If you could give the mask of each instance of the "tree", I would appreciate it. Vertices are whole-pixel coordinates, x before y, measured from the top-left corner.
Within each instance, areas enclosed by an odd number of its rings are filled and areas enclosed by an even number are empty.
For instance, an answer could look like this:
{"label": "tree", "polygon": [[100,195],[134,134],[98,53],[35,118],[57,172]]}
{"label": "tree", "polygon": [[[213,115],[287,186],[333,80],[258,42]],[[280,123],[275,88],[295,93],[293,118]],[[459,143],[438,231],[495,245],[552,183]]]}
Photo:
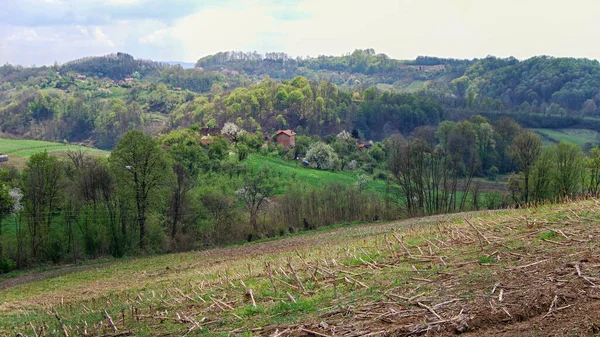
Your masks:
{"label": "tree", "polygon": [[254,231],[258,232],[257,220],[260,209],[264,202],[273,195],[276,185],[272,178],[273,172],[267,168],[263,168],[257,173],[251,172],[245,175],[243,186],[236,191],[237,197],[243,202],[245,203],[250,215],[250,223]]}
{"label": "tree", "polygon": [[558,189],[560,194],[564,197],[571,196],[579,192],[583,181],[585,165],[583,154],[581,148],[576,145],[568,143],[561,142],[555,146],[555,168],[555,184]]}
{"label": "tree", "polygon": [[186,213],[191,214],[191,199],[190,192],[197,184],[201,166],[208,158],[199,141],[190,132],[182,131],[175,131],[163,138],[163,144],[168,145],[169,149],[168,151],[173,160],[172,167],[175,174],[175,181],[171,186],[169,204],[167,212],[171,222],[171,236],[173,240],[180,229],[180,224],[184,225],[192,221],[194,217],[186,216]]}
{"label": "tree", "polygon": [[585,115],[592,115],[596,114],[597,110],[598,110],[596,102],[592,99],[589,99],[584,102],[581,112]]}
{"label": "tree", "polygon": [[534,166],[533,166],[531,175],[532,199],[536,201],[542,201],[552,197],[552,186],[555,168],[556,156],[554,148],[547,148],[541,152],[540,156],[538,157]]}
{"label": "tree", "polygon": [[[125,249],[123,239],[126,234],[125,227],[120,230],[117,217],[118,209],[118,201],[114,177],[111,174],[108,164],[104,159],[91,157],[80,150],[66,152],[72,164],[67,168],[69,181],[68,190],[65,196],[63,212],[69,229],[73,257],[76,261],[75,237],[73,231],[73,222],[77,223],[82,233],[86,251],[90,255],[105,254],[98,239],[101,232],[106,228],[110,235],[109,248],[112,255],[116,257],[122,256]],[[102,215],[107,215],[103,219]]]}
{"label": "tree", "polygon": [[541,152],[542,146],[541,138],[536,134],[528,130],[522,132],[516,137],[511,145],[510,150],[513,159],[520,170],[523,174],[524,187],[523,192],[523,199],[527,204],[529,201],[529,181],[532,168]]}
{"label": "tree", "polygon": [[345,130],[342,130],[341,132],[336,135],[336,140],[341,141],[350,140],[353,138],[351,134]]}
{"label": "tree", "polygon": [[3,256],[2,241],[2,222],[4,217],[9,214],[12,213],[14,204],[13,200],[10,195],[10,187],[6,184],[0,181],[0,260]]}
{"label": "tree", "polygon": [[329,145],[323,142],[318,141],[310,145],[306,155],[306,159],[310,162],[314,162],[317,166],[318,169],[328,169],[333,168],[333,166],[338,157],[333,148]]}
{"label": "tree", "polygon": [[156,141],[150,136],[144,135],[141,131],[135,130],[126,134],[111,154],[109,160],[114,175],[117,179],[118,185],[127,196],[133,198],[137,215],[137,224],[139,228],[139,245],[141,249],[145,247],[146,224],[149,208],[153,200],[170,179],[172,174],[170,163]]}
{"label": "tree", "polygon": [[[359,148],[358,144],[355,139],[351,138],[349,132],[343,131],[336,137],[336,141],[332,145],[336,153],[341,160],[341,169],[343,170],[346,166],[348,161],[348,157],[357,151]],[[345,134],[341,137],[339,136]]]}
{"label": "tree", "polygon": [[24,170],[23,176],[25,207],[33,257],[38,258],[41,250],[49,240],[49,235],[54,213],[57,208],[61,192],[64,186],[61,181],[63,177],[63,172],[62,165],[56,157],[49,156],[47,151],[32,155],[29,159]]}
{"label": "tree", "polygon": [[225,123],[220,133],[227,137],[228,137],[235,142],[236,141],[239,134],[244,132],[244,130],[238,127],[236,124],[232,123]]}
{"label": "tree", "polygon": [[600,191],[599,186],[600,188],[600,148],[595,147],[590,150],[589,157],[586,157],[586,164],[590,177],[589,181],[588,192],[596,196],[597,196]]}

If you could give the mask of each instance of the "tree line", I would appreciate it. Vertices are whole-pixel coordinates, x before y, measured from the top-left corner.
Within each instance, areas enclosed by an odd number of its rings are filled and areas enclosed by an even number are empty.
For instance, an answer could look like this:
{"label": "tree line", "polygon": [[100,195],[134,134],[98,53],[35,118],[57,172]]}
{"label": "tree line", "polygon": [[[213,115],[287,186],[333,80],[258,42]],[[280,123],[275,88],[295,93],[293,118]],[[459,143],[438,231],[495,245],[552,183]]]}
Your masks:
{"label": "tree line", "polygon": [[[70,152],[66,158],[57,158],[44,152],[31,156],[23,170],[2,170],[0,177],[0,264],[4,271],[47,261],[56,263],[98,257],[179,251],[247,241],[352,221],[372,221],[476,209],[491,209],[510,206],[522,206],[547,200],[558,201],[583,195],[597,195],[600,184],[600,150],[594,147],[586,153],[576,146],[563,143],[543,148],[540,137],[509,119],[490,121],[480,115],[458,122],[443,121],[437,129],[430,126],[417,127],[407,138],[397,133],[367,148],[358,146],[360,133],[357,129],[323,137],[298,136],[295,147],[288,149],[275,142],[265,143],[263,134],[244,131],[242,125],[228,124],[205,145],[197,127],[173,131],[159,138],[128,130],[107,159],[91,157],[81,152]],[[312,185],[267,165],[255,165],[248,161],[249,155],[278,158],[300,165],[296,158],[303,158],[312,168],[297,168],[303,170],[347,171],[357,176],[354,185],[335,182]],[[505,189],[485,190],[481,185],[497,180],[499,175],[507,175]],[[369,188],[370,181],[382,181],[386,190],[377,192]]]}

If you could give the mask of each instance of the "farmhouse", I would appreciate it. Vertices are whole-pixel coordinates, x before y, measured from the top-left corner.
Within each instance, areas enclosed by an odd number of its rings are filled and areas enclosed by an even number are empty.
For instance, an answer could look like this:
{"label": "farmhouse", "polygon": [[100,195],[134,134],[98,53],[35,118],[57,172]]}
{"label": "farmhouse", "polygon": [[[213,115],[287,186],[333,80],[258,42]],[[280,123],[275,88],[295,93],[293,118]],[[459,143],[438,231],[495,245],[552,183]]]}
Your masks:
{"label": "farmhouse", "polygon": [[204,145],[208,145],[214,143],[214,138],[211,136],[202,136],[200,142]]}
{"label": "farmhouse", "polygon": [[221,128],[219,127],[201,127],[199,131],[202,136],[216,136],[221,134]]}
{"label": "farmhouse", "polygon": [[286,149],[289,149],[295,146],[295,137],[296,133],[294,131],[287,129],[289,130],[278,130],[276,134],[276,140],[278,144],[282,144]]}

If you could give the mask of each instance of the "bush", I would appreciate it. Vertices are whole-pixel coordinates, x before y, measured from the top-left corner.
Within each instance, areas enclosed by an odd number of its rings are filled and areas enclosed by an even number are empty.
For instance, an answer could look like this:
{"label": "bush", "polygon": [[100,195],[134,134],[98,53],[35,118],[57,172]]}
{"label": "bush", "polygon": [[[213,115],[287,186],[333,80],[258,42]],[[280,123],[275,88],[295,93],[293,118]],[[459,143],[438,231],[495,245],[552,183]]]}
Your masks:
{"label": "bush", "polygon": [[16,267],[16,262],[11,259],[7,257],[0,257],[0,273],[7,273],[15,269]]}
{"label": "bush", "polygon": [[498,172],[499,174],[499,170],[496,166],[492,166],[488,169],[487,173],[488,179],[492,181],[495,181],[497,178]]}

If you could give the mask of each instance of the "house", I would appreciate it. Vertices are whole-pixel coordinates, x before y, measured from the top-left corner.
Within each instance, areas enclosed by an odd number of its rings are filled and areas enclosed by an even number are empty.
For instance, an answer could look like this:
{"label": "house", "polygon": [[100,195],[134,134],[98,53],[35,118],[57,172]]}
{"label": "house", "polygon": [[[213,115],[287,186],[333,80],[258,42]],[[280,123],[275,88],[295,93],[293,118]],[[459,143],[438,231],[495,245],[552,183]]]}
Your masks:
{"label": "house", "polygon": [[8,155],[0,155],[0,162],[4,162],[8,161]]}
{"label": "house", "polygon": [[84,81],[85,79],[86,81],[86,75],[81,74],[77,74],[76,77],[76,79]]}
{"label": "house", "polygon": [[182,91],[182,88],[180,87],[176,87],[175,86],[174,91]]}
{"label": "house", "polygon": [[359,148],[362,149],[370,149],[373,145],[374,144],[372,140],[368,141],[362,142],[359,142]]}
{"label": "house", "polygon": [[202,145],[208,145],[214,143],[214,138],[211,136],[203,136],[200,141]]}
{"label": "house", "polygon": [[294,131],[287,129],[289,130],[278,130],[276,134],[276,140],[278,144],[282,144],[286,149],[289,149],[295,146],[295,137],[296,133]]}
{"label": "house", "polygon": [[199,131],[202,136],[216,136],[221,134],[221,128],[217,127],[201,127]]}
{"label": "house", "polygon": [[134,82],[134,78],[125,78],[124,81],[126,83],[132,83]]}

